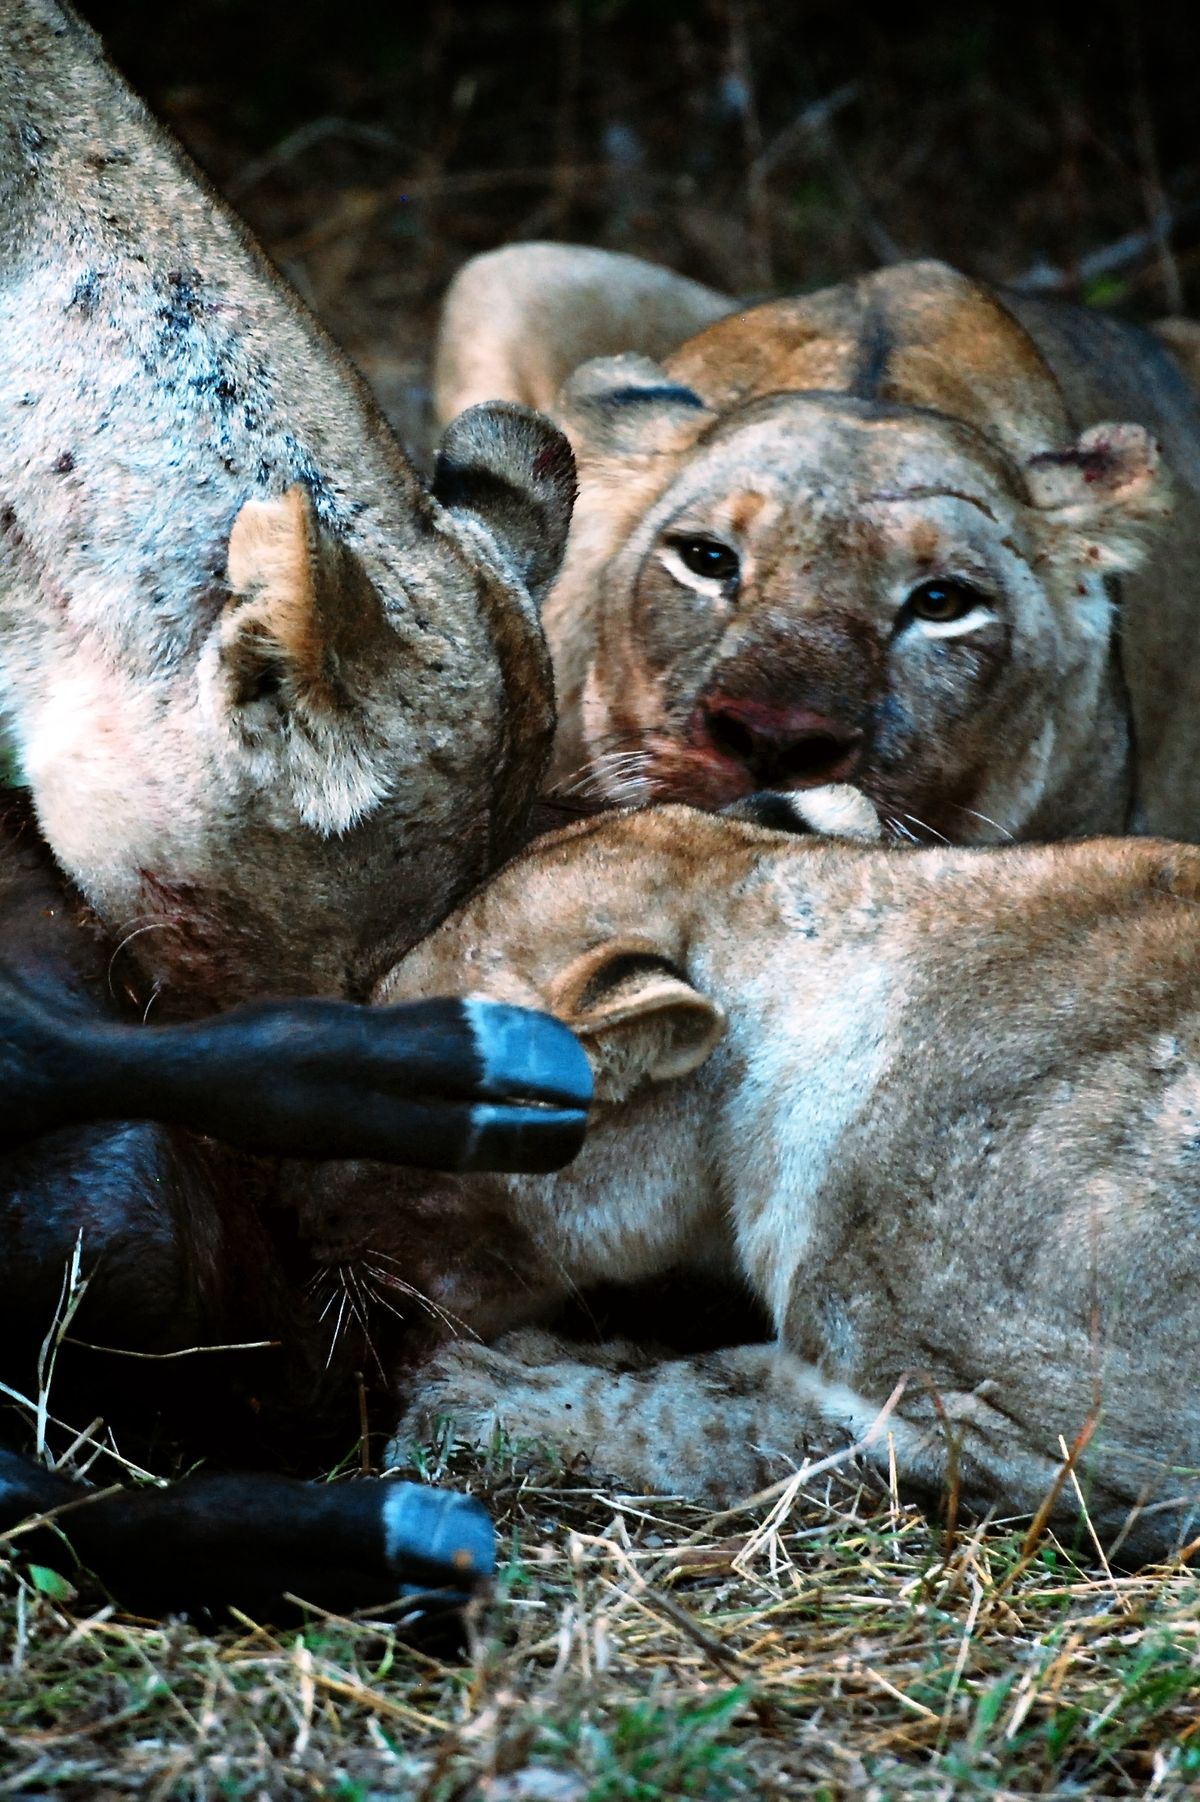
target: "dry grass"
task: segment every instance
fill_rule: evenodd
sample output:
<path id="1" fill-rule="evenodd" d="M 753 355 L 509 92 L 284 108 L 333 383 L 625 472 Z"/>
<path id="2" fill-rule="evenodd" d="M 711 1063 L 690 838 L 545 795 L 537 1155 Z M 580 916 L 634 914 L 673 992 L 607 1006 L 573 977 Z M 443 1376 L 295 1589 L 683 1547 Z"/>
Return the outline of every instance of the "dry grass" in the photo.
<path id="1" fill-rule="evenodd" d="M 497 1447 L 487 1460 L 456 1456 L 438 1472 L 479 1492 L 496 1513 L 507 1554 L 494 1603 L 475 1623 L 471 1659 L 449 1666 L 405 1647 L 384 1620 L 313 1619 L 303 1631 L 140 1624 L 41 1573 L 0 1565 L 0 1795 L 168 1799 L 404 1796 L 419 1802 L 608 1802 L 665 1797 L 1182 1795 L 1200 1793 L 1200 1589 L 1184 1568 L 1113 1579 L 1047 1538 L 1027 1557 L 1019 1530 L 961 1529 L 951 1546 L 921 1515 L 841 1481 L 715 1521 L 683 1503 L 631 1498 L 519 1448 Z M 670 3 L 398 8 L 330 34 L 326 7 L 198 0 L 187 8 L 87 0 L 121 60 L 248 216 L 276 258 L 359 360 L 410 442 L 427 434 L 426 346 L 438 294 L 462 257 L 507 237 L 558 234 L 652 255 L 737 291 L 832 281 L 894 254 L 939 253 L 993 278 L 1062 271 L 1068 291 L 1151 315 L 1167 305 L 1176 276 L 1193 306 L 1200 288 L 1193 88 L 1184 11 L 1144 9 L 1145 81 L 1130 6 L 1103 6 L 1082 38 L 1058 3 L 1025 16 L 975 0 L 954 10 L 918 9 L 898 34 L 873 7 Z M 1190 232 L 1170 251 L 1138 242 L 1164 202 Z"/>
<path id="2" fill-rule="evenodd" d="M 411 1796 L 417 1802 L 528 1798 L 530 1802 L 622 1802 L 660 1797 L 1185 1795 L 1200 1785 L 1200 1586 L 1183 1567 L 1110 1578 L 1048 1538 L 1030 1552 L 1021 1533 L 998 1524 L 960 1530 L 952 1546 L 921 1514 L 837 1476 L 717 1518 L 681 1502 L 617 1494 L 579 1469 L 560 1470 L 527 1449 L 498 1445 L 485 1460 L 456 1453 L 437 1472 L 480 1493 L 496 1513 L 504 1549 L 496 1597 L 472 1624 L 471 1656 L 456 1666 L 403 1646 L 385 1620 L 312 1617 L 306 1628 L 277 1632 L 245 1620 L 211 1636 L 183 1623 L 139 1624 L 86 1596 L 61 1595 L 45 1573 L 8 1569 L 0 1634 L 0 1794 L 164 1798 Z"/>

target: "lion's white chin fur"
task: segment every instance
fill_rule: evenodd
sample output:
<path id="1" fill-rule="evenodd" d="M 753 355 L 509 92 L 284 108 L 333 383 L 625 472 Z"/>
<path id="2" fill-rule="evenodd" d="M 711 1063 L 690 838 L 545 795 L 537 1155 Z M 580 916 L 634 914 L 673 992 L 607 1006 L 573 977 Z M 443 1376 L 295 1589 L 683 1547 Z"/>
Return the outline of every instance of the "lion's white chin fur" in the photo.
<path id="1" fill-rule="evenodd" d="M 778 798 L 789 806 L 801 826 L 822 835 L 876 841 L 882 838 L 883 830 L 875 807 L 865 795 L 849 784 L 831 784 L 818 788 L 800 791 L 779 791 Z"/>

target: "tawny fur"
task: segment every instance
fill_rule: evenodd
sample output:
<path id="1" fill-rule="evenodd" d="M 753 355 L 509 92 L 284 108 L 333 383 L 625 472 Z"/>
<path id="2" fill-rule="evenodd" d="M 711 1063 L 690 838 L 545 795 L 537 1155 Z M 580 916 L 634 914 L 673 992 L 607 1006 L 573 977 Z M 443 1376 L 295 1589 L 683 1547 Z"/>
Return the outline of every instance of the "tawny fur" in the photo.
<path id="1" fill-rule="evenodd" d="M 1164 326 L 1175 360 L 1152 335 L 1088 310 L 995 291 L 934 262 L 899 265 L 815 295 L 738 310 L 706 326 L 694 284 L 678 282 L 674 349 L 666 350 L 672 300 L 667 273 L 594 251 L 528 244 L 467 265 L 448 300 L 438 351 L 438 396 L 447 410 L 469 393 L 540 397 L 582 354 L 603 355 L 566 378 L 552 409 L 576 448 L 582 484 L 566 562 L 545 610 L 561 702 L 554 777 L 619 802 L 670 798 L 716 808 L 757 787 L 802 790 L 827 780 L 854 783 L 889 836 L 972 844 L 1130 830 L 1200 837 L 1200 651 L 1200 410 L 1188 333 Z M 853 771 L 763 774 L 709 738 L 705 715 L 725 699 L 810 711 L 846 735 Z M 968 578 L 985 604 L 975 618 L 932 629 L 905 614 L 906 598 L 927 579 Z M 704 536 L 735 551 L 741 567 L 725 584 L 687 571 L 673 547 L 681 537 Z M 640 332 L 636 300 L 653 295 Z"/>
<path id="2" fill-rule="evenodd" d="M 883 849 L 780 835 L 749 824 L 671 806 L 593 821 L 538 843 L 429 938 L 380 987 L 383 1001 L 441 992 L 464 980 L 473 992 L 550 1008 L 582 1034 L 597 1073 L 598 1116 L 577 1164 L 554 1177 L 470 1179 L 456 1194 L 456 1231 L 473 1250 L 460 1288 L 451 1269 L 431 1291 L 438 1305 L 486 1338 L 539 1320 L 575 1285 L 642 1278 L 698 1262 L 744 1278 L 775 1324 L 775 1343 L 658 1364 L 619 1346 L 593 1356 L 537 1336 L 450 1345 L 433 1364 L 404 1430 L 421 1430 L 448 1413 L 467 1438 L 485 1438 L 494 1425 L 582 1453 L 627 1484 L 727 1502 L 866 1436 L 865 1458 L 885 1481 L 891 1454 L 906 1491 L 925 1496 L 954 1481 L 971 1507 L 1030 1515 L 1042 1504 L 1072 1447 L 1094 1529 L 1131 1559 L 1160 1555 L 1200 1530 L 1200 1296 L 1195 1253 L 1200 1191 L 1200 850 L 1137 838 L 1005 851 Z M 494 1234 L 520 1268 L 481 1286 L 485 1243 Z M 1054 1518 L 1079 1526 L 1075 1489 L 1064 1482 Z M 887 1423 L 871 1427 L 899 1386 Z"/>

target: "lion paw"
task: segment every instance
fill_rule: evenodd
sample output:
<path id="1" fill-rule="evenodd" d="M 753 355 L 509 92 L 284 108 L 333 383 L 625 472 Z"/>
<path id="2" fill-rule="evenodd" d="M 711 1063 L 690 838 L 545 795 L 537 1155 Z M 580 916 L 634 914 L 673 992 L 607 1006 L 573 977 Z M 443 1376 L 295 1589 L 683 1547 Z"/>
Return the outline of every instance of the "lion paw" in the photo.
<path id="1" fill-rule="evenodd" d="M 498 1442 L 532 1444 L 566 1452 L 578 1449 L 571 1427 L 582 1367 L 555 1357 L 556 1343 L 549 1334 L 531 1331 L 509 1335 L 499 1346 L 486 1346 L 463 1338 L 445 1345 L 423 1368 L 387 1452 L 388 1462 L 411 1462 L 406 1455 L 413 1444 L 460 1444 L 476 1449 L 494 1448 Z"/>

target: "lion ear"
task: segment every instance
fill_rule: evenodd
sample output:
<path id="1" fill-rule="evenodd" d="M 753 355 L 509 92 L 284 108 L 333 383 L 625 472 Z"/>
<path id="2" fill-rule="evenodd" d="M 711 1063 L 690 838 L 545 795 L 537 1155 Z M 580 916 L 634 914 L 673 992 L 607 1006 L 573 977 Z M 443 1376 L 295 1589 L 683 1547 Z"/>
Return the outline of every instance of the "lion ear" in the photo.
<path id="1" fill-rule="evenodd" d="M 621 937 L 592 948 L 571 963 L 554 982 L 547 998 L 552 1011 L 576 1032 L 584 1044 L 593 1067 L 598 1101 L 620 1102 L 641 1087 L 686 1075 L 705 1061 L 725 1031 L 724 1010 L 690 983 L 685 974 L 647 940 Z"/>
<path id="2" fill-rule="evenodd" d="M 540 600 L 556 576 L 566 543 L 576 491 L 575 463 L 568 440 L 548 420 L 522 405 L 496 401 L 470 407 L 448 424 L 438 451 L 432 485 L 433 497 L 461 522 L 482 529 L 535 601 Z"/>
<path id="3" fill-rule="evenodd" d="M 303 697 L 309 706 L 335 705 L 343 658 L 360 655 L 386 626 L 382 605 L 360 561 L 344 542 L 317 518 L 308 490 L 297 484 L 278 498 L 246 500 L 233 522 L 227 550 L 228 599 L 220 624 L 220 658 L 234 708 L 247 709 L 267 700 L 284 705 L 289 697 Z"/>
<path id="4" fill-rule="evenodd" d="M 661 365 L 642 355 L 627 354 L 594 359 L 580 366 L 562 388 L 556 413 L 562 420 L 580 459 L 656 455 L 681 451 L 689 447 L 716 416 L 696 391 L 675 381 Z"/>
<path id="5" fill-rule="evenodd" d="M 1171 482 L 1157 443 L 1142 426 L 1133 424 L 1102 424 L 1091 427 L 1066 451 L 1040 453 L 1025 465 L 1031 500 L 1055 535 L 1056 546 L 1075 564 L 1082 561 L 1102 573 L 1123 573 L 1139 567 L 1150 540 L 1171 509 Z"/>

